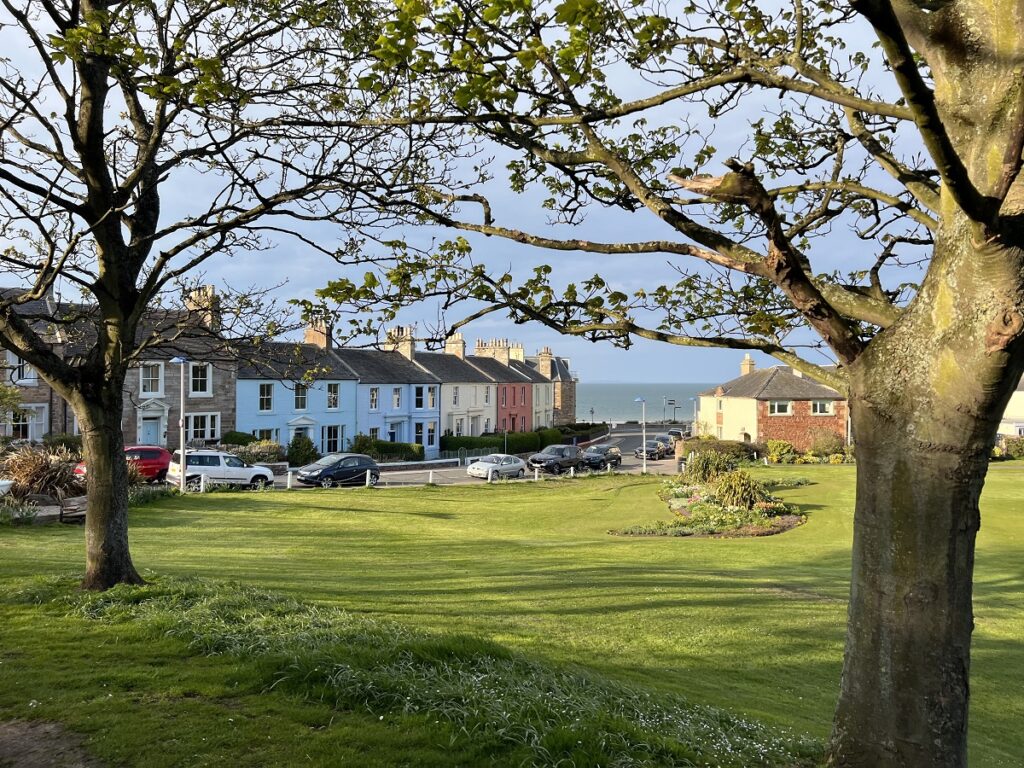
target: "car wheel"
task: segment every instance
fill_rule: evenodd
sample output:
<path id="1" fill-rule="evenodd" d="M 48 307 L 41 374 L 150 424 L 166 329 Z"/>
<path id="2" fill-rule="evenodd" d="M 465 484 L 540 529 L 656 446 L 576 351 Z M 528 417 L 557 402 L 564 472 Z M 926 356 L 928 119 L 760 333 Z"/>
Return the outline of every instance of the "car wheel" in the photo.
<path id="1" fill-rule="evenodd" d="M 607 468 L 607 462 L 603 461 L 600 461 L 598 465 L 598 469 L 599 471 L 604 470 Z"/>
<path id="2" fill-rule="evenodd" d="M 332 477 L 328 476 L 323 478 L 319 481 L 319 485 L 324 488 L 331 488 L 335 486 L 335 482 Z"/>
<path id="3" fill-rule="evenodd" d="M 376 486 L 379 480 L 379 474 L 373 472 L 370 476 L 370 486 L 372 487 Z"/>
<path id="4" fill-rule="evenodd" d="M 562 472 L 562 467 L 557 464 L 553 466 L 551 470 L 552 474 L 556 475 L 560 475 Z"/>
<path id="5" fill-rule="evenodd" d="M 167 474 L 167 470 L 163 469 L 156 474 L 152 480 L 153 483 L 162 483 L 166 482 Z"/>
<path id="6" fill-rule="evenodd" d="M 525 470 L 521 468 L 522 469 L 519 469 L 516 475 L 517 478 L 523 478 L 525 475 Z"/>
<path id="7" fill-rule="evenodd" d="M 266 477 L 262 476 L 258 476 L 253 479 L 250 483 L 250 488 L 257 490 L 263 490 L 267 486 L 269 482 Z"/>

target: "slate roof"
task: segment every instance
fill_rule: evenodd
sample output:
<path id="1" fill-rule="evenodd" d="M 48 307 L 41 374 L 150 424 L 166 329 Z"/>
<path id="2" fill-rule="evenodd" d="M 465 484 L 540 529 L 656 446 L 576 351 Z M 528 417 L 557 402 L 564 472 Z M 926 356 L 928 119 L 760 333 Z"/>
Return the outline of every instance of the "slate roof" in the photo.
<path id="1" fill-rule="evenodd" d="M 527 363 L 516 360 L 510 360 L 509 367 L 520 373 L 531 382 L 536 383 L 550 383 L 550 381 L 529 365 Z"/>
<path id="2" fill-rule="evenodd" d="M 498 383 L 521 383 L 528 380 L 523 374 L 493 358 L 481 356 L 469 355 L 464 359 L 469 363 L 483 372 L 493 380 Z"/>
<path id="3" fill-rule="evenodd" d="M 558 357 L 552 357 L 552 376 L 551 381 L 574 381 L 570 368 L 570 360 Z M 526 357 L 526 361 L 529 366 L 539 371 L 539 358 L 535 356 Z"/>
<path id="4" fill-rule="evenodd" d="M 398 352 L 368 349 L 334 348 L 332 352 L 359 380 L 361 384 L 395 383 L 400 384 L 434 384 L 441 383 L 439 379 L 413 362 L 408 360 Z"/>
<path id="5" fill-rule="evenodd" d="M 415 361 L 444 383 L 492 383 L 496 381 L 476 367 L 454 355 L 441 353 L 416 352 Z"/>
<path id="6" fill-rule="evenodd" d="M 334 354 L 334 350 L 326 350 L 313 344 L 290 342 L 268 342 L 258 345 L 248 346 L 239 350 L 239 362 L 238 379 L 270 379 L 294 381 L 301 379 L 308 373 L 312 372 L 314 379 L 324 380 L 328 379 L 349 380 L 356 378 L 356 374 Z"/>
<path id="7" fill-rule="evenodd" d="M 770 368 L 757 370 L 700 393 L 701 396 L 715 396 L 722 389 L 722 396 L 763 400 L 841 400 L 845 399 L 840 393 L 824 385 L 805 377 L 796 376 L 789 366 L 776 366 Z"/>

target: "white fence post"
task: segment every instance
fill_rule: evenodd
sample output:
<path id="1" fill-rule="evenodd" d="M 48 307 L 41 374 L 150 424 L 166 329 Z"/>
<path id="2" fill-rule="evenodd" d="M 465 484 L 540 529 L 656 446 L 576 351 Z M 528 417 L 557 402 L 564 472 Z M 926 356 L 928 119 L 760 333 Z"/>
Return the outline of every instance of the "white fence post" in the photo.
<path id="1" fill-rule="evenodd" d="M 575 477 L 576 473 L 576 469 L 573 465 L 573 467 L 570 467 L 570 477 Z"/>
<path id="2" fill-rule="evenodd" d="M 286 486 L 289 491 L 293 488 L 293 472 L 290 468 L 287 472 L 287 481 Z"/>
<path id="3" fill-rule="evenodd" d="M 539 481 L 539 468 L 535 468 L 534 471 L 534 481 Z"/>
<path id="4" fill-rule="evenodd" d="M 207 478 L 205 474 L 201 474 L 200 477 L 200 493 L 206 493 L 206 482 Z"/>
<path id="5" fill-rule="evenodd" d="M 366 470 L 365 481 L 365 487 L 370 487 L 371 485 L 371 474 L 370 470 Z"/>
<path id="6" fill-rule="evenodd" d="M 434 482 L 434 474 L 433 470 L 429 470 L 428 475 L 428 484 L 433 486 Z"/>

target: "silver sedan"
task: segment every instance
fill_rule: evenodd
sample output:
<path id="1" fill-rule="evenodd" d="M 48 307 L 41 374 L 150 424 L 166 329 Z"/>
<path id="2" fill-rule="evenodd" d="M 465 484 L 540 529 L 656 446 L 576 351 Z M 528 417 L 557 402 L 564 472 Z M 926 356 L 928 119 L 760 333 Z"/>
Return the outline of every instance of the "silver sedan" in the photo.
<path id="1" fill-rule="evenodd" d="M 467 467 L 467 475 L 488 480 L 515 477 L 524 477 L 526 470 L 526 464 L 522 459 L 514 455 L 502 454 L 492 454 L 480 458 Z"/>

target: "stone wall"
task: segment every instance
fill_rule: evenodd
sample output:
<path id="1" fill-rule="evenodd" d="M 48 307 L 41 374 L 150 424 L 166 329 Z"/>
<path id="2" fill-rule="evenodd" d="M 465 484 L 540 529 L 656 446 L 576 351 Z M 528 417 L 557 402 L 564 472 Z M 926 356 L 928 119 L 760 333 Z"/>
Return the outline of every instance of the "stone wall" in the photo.
<path id="1" fill-rule="evenodd" d="M 815 433 L 821 429 L 837 433 L 846 443 L 847 437 L 847 401 L 833 401 L 833 414 L 828 415 L 811 414 L 811 401 L 792 401 L 793 413 L 788 415 L 769 415 L 769 403 L 765 401 L 757 401 L 758 415 L 757 440 L 762 443 L 772 439 L 789 441 L 799 451 L 806 451 L 813 441 Z"/>

